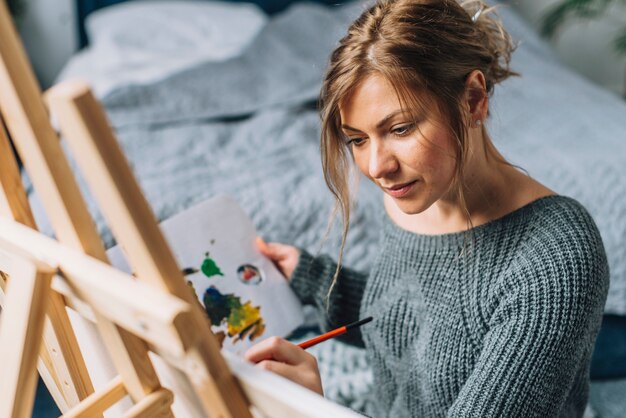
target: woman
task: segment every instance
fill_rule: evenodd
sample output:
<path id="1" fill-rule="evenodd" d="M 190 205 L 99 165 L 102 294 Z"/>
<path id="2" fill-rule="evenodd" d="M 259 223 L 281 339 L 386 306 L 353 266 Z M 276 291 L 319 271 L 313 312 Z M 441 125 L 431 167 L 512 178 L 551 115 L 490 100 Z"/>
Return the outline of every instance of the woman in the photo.
<path id="1" fill-rule="evenodd" d="M 484 126 L 494 85 L 514 74 L 508 67 L 512 46 L 511 39 L 483 2 L 473 1 L 461 5 L 453 0 L 390 0 L 377 3 L 355 20 L 333 54 L 322 90 L 322 157 L 325 177 L 343 215 L 345 239 L 350 212 L 349 167 L 351 158 L 360 171 L 383 190 L 386 212 L 379 254 L 368 276 L 340 266 L 327 256 L 316 257 L 289 245 L 258 243 L 261 250 L 277 264 L 303 302 L 315 304 L 326 317 L 326 327 L 342 325 L 370 315 L 375 321 L 348 336 L 348 342 L 366 347 L 373 369 L 375 410 L 367 412 L 376 417 L 494 416 L 511 417 L 582 416 L 588 397 L 590 356 L 600 323 L 608 286 L 608 268 L 602 242 L 593 220 L 582 206 L 571 198 L 560 196 L 507 162 L 493 145 Z M 322 387 L 314 357 L 292 344 L 276 337 L 254 346 L 246 355 L 248 359 L 322 394 Z"/>

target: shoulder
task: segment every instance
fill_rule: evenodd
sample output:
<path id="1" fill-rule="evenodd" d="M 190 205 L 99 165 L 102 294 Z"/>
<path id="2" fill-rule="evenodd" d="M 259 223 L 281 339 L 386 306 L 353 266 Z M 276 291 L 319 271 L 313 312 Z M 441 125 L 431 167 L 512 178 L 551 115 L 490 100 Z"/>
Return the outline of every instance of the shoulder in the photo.
<path id="1" fill-rule="evenodd" d="M 574 199 L 568 197 L 555 195 L 540 199 L 521 209 L 515 220 L 511 221 L 511 234 L 519 233 L 506 273 L 502 278 L 500 292 L 525 294 L 534 299 L 538 291 L 543 297 L 535 299 L 537 303 L 544 302 L 552 307 L 574 303 L 589 304 L 603 304 L 608 287 L 609 274 L 606 256 L 600 234 L 592 218 L 584 206 Z"/>
<path id="2" fill-rule="evenodd" d="M 590 261 L 601 261 L 606 258 L 601 236 L 593 219 L 583 205 L 574 199 L 566 196 L 555 195 L 541 198 L 521 209 L 522 213 L 519 220 L 524 226 L 523 242 L 527 251 L 526 255 L 542 258 L 546 257 L 550 259 L 598 259 Z"/>
<path id="3" fill-rule="evenodd" d="M 475 228 L 476 235 L 480 240 L 482 249 L 498 254 L 510 262 L 533 263 L 537 267 L 558 264 L 576 259 L 589 261 L 597 264 L 607 262 L 601 237 L 595 222 L 583 205 L 573 198 L 559 195 L 550 195 L 535 200 L 509 213 L 496 221 Z"/>

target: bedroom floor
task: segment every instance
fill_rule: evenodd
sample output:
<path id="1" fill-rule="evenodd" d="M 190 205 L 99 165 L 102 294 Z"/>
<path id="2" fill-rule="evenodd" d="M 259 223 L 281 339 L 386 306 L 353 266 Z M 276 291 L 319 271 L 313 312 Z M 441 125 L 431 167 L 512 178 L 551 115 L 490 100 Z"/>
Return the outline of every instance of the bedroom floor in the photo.
<path id="1" fill-rule="evenodd" d="M 592 414 L 587 413 L 584 418 L 621 418 L 626 417 L 626 399 L 623 394 L 626 393 L 626 378 L 621 380 L 603 381 L 592 382 L 590 392 L 590 400 L 593 410 Z M 56 418 L 60 415 L 60 411 L 56 407 L 41 380 L 38 385 L 37 392 L 33 414 L 33 418 Z"/>

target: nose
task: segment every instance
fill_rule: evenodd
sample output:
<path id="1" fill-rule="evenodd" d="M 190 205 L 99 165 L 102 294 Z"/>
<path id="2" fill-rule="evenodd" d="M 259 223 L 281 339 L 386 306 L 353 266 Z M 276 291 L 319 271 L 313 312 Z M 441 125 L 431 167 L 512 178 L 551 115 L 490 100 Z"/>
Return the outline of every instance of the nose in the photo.
<path id="1" fill-rule="evenodd" d="M 370 178 L 377 179 L 386 177 L 398 170 L 398 162 L 393 152 L 381 142 L 377 141 L 373 141 L 370 150 L 368 170 Z"/>

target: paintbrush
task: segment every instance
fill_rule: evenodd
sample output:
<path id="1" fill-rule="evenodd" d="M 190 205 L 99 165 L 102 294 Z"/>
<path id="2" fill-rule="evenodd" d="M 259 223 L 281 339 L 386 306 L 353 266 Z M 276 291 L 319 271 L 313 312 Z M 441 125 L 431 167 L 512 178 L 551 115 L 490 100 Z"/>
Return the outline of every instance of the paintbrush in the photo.
<path id="1" fill-rule="evenodd" d="M 326 340 L 336 337 L 345 333 L 351 329 L 358 327 L 369 322 L 373 320 L 371 316 L 352 323 L 335 329 L 320 335 L 297 345 L 303 349 L 306 349 Z"/>

